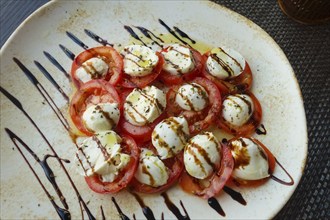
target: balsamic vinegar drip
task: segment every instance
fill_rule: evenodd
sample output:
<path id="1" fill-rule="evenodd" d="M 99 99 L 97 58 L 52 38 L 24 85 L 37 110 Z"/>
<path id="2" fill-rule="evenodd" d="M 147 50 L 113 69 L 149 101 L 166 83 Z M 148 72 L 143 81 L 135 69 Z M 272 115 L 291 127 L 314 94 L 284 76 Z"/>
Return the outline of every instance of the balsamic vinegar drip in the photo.
<path id="1" fill-rule="evenodd" d="M 108 45 L 112 47 L 114 45 L 110 43 L 107 40 L 103 39 L 102 38 L 91 31 L 87 29 L 84 29 L 84 32 L 90 37 L 96 41 L 104 46 Z"/>
<path id="2" fill-rule="evenodd" d="M 44 160 L 42 161 L 38 158 L 36 154 L 30 149 L 26 143 L 10 130 L 6 127 L 5 130 L 12 141 L 18 150 L 28 166 L 32 172 L 50 201 L 61 219 L 65 220 L 69 220 L 71 219 L 71 215 L 67 208 L 69 208 L 66 202 L 66 200 L 58 186 L 55 180 L 54 174 L 50 168 L 47 163 L 47 155 L 46 155 Z M 34 158 L 42 167 L 48 179 L 51 183 L 60 199 L 60 200 L 65 208 L 65 209 L 59 207 L 55 202 L 53 198 L 43 184 L 33 168 L 18 145 L 17 142 L 19 142 Z"/>
<path id="3" fill-rule="evenodd" d="M 160 19 L 158 19 L 159 23 L 167 29 L 167 32 L 168 30 L 170 34 L 171 34 L 176 38 L 182 43 L 185 45 L 191 46 L 189 44 L 180 38 L 178 36 L 175 32 L 175 31 L 172 30 L 165 22 Z"/>
<path id="4" fill-rule="evenodd" d="M 54 112 L 59 120 L 60 120 L 63 126 L 67 129 L 69 129 L 69 125 L 66 119 L 46 90 L 44 88 L 39 82 L 33 74 L 16 58 L 14 57 L 13 59 L 14 61 L 20 68 L 23 72 L 37 89 L 42 96 L 43 96 Z M 29 121 L 33 121 L 32 119 Z M 27 114 L 26 111 L 25 114 Z M 36 124 L 35 127 L 37 127 Z M 39 133 L 42 131 L 38 130 L 40 131 Z"/>
<path id="5" fill-rule="evenodd" d="M 229 195 L 230 195 L 232 199 L 236 201 L 245 206 L 246 204 L 247 206 L 247 203 L 241 194 L 241 193 L 238 192 L 226 186 L 224 186 L 223 190 Z"/>
<path id="6" fill-rule="evenodd" d="M 22 105 L 17 99 L 4 89 L 1 87 L 1 92 L 25 115 L 30 122 L 37 130 L 39 134 L 40 134 L 59 163 L 62 169 L 66 175 L 69 181 L 77 196 L 79 202 L 83 207 L 87 214 L 89 218 L 90 219 L 94 220 L 95 218 L 92 214 L 84 201 L 81 196 L 73 181 L 64 165 L 54 149 L 47 139 L 44 134 L 30 116 L 24 109 Z M 46 97 L 48 97 L 57 110 L 59 111 L 59 110 L 57 106 L 43 87 L 33 75 L 17 58 L 12 58 L 15 62 L 25 74 L 28 78 L 35 86 L 38 90 L 41 93 L 53 110 L 54 112 L 56 111 Z M 59 114 L 56 114 L 59 120 L 61 120 L 62 124 L 66 127 L 66 126 L 65 122 L 68 123 L 65 119 L 64 123 L 59 116 Z M 42 92 L 42 91 L 46 93 L 46 96 L 45 96 Z M 61 113 L 60 116 L 64 117 Z"/>
<path id="7" fill-rule="evenodd" d="M 68 31 L 66 31 L 67 36 L 73 40 L 73 41 L 84 49 L 87 50 L 89 47 L 80 40 L 74 35 L 70 32 Z"/>
<path id="8" fill-rule="evenodd" d="M 69 75 L 66 71 L 53 56 L 52 56 L 47 52 L 45 51 L 43 52 L 44 54 L 52 64 L 56 67 L 68 78 L 70 77 Z"/>
<path id="9" fill-rule="evenodd" d="M 70 50 L 63 46 L 64 45 L 59 44 L 59 46 L 66 55 L 73 61 L 75 58 L 75 54 L 70 51 Z"/>
<path id="10" fill-rule="evenodd" d="M 218 213 L 222 216 L 226 216 L 226 215 L 221 206 L 217 200 L 216 198 L 212 197 L 208 199 L 208 203 L 210 206 L 211 207 Z"/>
<path id="11" fill-rule="evenodd" d="M 263 124 L 259 125 L 261 126 L 262 130 L 259 128 L 258 128 L 255 130 L 258 135 L 266 135 L 267 134 L 267 130 L 266 130 L 264 125 Z"/>
<path id="12" fill-rule="evenodd" d="M 134 31 L 132 28 L 126 25 L 124 25 L 125 30 L 127 30 L 132 37 L 139 41 L 145 46 L 147 46 Z"/>
<path id="13" fill-rule="evenodd" d="M 111 199 L 115 206 L 119 214 L 121 220 L 130 220 L 130 218 L 125 215 L 122 211 L 114 197 L 111 197 Z"/>
<path id="14" fill-rule="evenodd" d="M 102 220 L 106 220 L 105 213 L 104 215 L 103 207 L 101 205 L 100 207 L 102 218 Z"/>
<path id="15" fill-rule="evenodd" d="M 290 186 L 294 184 L 294 181 L 292 177 L 288 172 L 276 158 L 275 159 L 276 163 L 283 169 L 286 174 L 290 179 L 290 182 L 286 182 L 282 180 L 271 174 L 270 178 L 271 176 L 271 180 L 272 179 L 277 182 L 284 185 Z"/>
<path id="16" fill-rule="evenodd" d="M 152 38 L 152 36 L 158 40 L 162 43 L 164 43 L 164 42 L 161 38 L 157 37 L 154 33 L 147 29 L 143 27 L 139 26 L 135 26 L 135 28 L 139 29 L 144 35 L 145 36 L 153 41 L 153 43 L 157 44 L 158 46 L 162 48 L 163 46 Z"/>
<path id="17" fill-rule="evenodd" d="M 67 102 L 69 102 L 69 98 L 58 84 L 50 74 L 38 61 L 34 61 L 35 64 L 38 68 L 44 75 L 53 85 L 56 89 L 60 92 Z"/>
<path id="18" fill-rule="evenodd" d="M 148 220 L 155 220 L 155 219 L 154 215 L 152 211 L 149 207 L 145 205 L 143 200 L 142 199 L 139 195 L 135 193 L 130 191 L 130 192 L 135 198 L 138 202 L 142 209 L 144 215 L 147 219 Z"/>
<path id="19" fill-rule="evenodd" d="M 174 29 L 181 37 L 189 39 L 193 44 L 196 44 L 196 41 L 192 39 L 184 32 L 177 27 L 175 26 L 173 27 Z"/>
<path id="20" fill-rule="evenodd" d="M 185 216 L 181 214 L 181 213 L 178 207 L 173 203 L 172 202 L 169 198 L 167 194 L 164 192 L 165 193 L 161 193 L 161 195 L 164 199 L 166 205 L 171 212 L 180 220 L 190 220 L 190 218 L 184 207 L 182 202 L 180 200 L 180 204 L 184 210 Z"/>

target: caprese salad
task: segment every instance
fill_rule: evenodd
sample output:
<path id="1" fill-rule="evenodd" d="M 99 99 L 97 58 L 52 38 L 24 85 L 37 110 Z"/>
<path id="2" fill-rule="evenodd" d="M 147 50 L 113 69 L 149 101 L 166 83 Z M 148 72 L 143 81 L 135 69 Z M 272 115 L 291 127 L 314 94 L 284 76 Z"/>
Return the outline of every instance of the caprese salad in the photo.
<path id="1" fill-rule="evenodd" d="M 250 90 L 252 82 L 252 73 L 248 63 L 241 54 L 230 48 L 224 47 L 216 47 L 203 54 L 188 46 L 177 44 L 171 44 L 158 51 L 142 45 L 128 45 L 120 52 L 109 46 L 91 48 L 78 55 L 73 62 L 71 72 L 72 80 L 77 90 L 71 100 L 69 109 L 71 120 L 79 132 L 77 142 L 78 149 L 74 159 L 79 172 L 93 191 L 100 193 L 114 193 L 128 187 L 132 190 L 144 193 L 162 192 L 177 183 L 186 191 L 207 199 L 218 194 L 227 182 L 234 180 L 243 184 L 247 184 L 266 180 L 274 170 L 275 162 L 274 157 L 264 145 L 255 139 L 249 137 L 260 124 L 262 117 L 261 105 Z M 234 138 L 225 142 L 217 139 L 214 133 L 209 130 L 210 126 L 216 126 L 224 132 L 231 134 Z"/>

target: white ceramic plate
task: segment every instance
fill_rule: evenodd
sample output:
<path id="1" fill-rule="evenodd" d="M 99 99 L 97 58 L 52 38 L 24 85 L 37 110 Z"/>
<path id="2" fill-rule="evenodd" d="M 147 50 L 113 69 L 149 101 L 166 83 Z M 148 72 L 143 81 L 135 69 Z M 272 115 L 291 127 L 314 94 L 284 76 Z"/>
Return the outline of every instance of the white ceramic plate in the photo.
<path id="1" fill-rule="evenodd" d="M 291 186 L 285 186 L 271 180 L 256 188 L 236 188 L 247 202 L 245 207 L 232 199 L 224 192 L 217 197 L 228 219 L 259 219 L 272 218 L 283 206 L 294 192 L 303 172 L 307 151 L 306 120 L 300 90 L 290 64 L 281 50 L 269 35 L 251 21 L 225 8 L 213 3 L 193 1 L 187 2 L 138 2 L 56 1 L 45 5 L 28 18 L 15 32 L 3 47 L 1 53 L 1 86 L 15 96 L 22 104 L 25 110 L 43 132 L 60 157 L 72 160 L 75 148 L 68 134 L 45 101 L 19 68 L 13 61 L 13 57 L 18 58 L 36 77 L 49 93 L 63 112 L 67 113 L 67 104 L 60 94 L 34 65 L 33 61 L 37 60 L 48 70 L 67 94 L 72 92 L 66 77 L 43 55 L 43 51 L 49 52 L 69 72 L 72 61 L 58 48 L 60 43 L 77 55 L 83 50 L 66 35 L 66 31 L 73 33 L 88 46 L 93 47 L 99 45 L 83 32 L 86 27 L 114 44 L 127 44 L 130 40 L 129 34 L 124 30 L 123 25 L 137 25 L 145 27 L 157 33 L 167 33 L 166 29 L 158 23 L 159 17 L 171 27 L 177 26 L 195 40 L 216 46 L 227 45 L 241 52 L 250 64 L 254 77 L 253 92 L 259 99 L 263 109 L 263 123 L 267 130 L 267 135 L 256 135 L 273 153 L 293 177 L 295 184 Z M 58 216 L 41 187 L 10 139 L 4 129 L 8 128 L 21 138 L 40 158 L 51 152 L 43 139 L 25 116 L 2 93 L 1 98 L 1 219 L 50 219 Z M 119 217 L 110 195 L 101 195 L 93 193 L 85 183 L 83 177 L 79 176 L 71 164 L 65 164 L 67 169 L 79 191 L 95 216 L 101 219 L 100 204 L 108 220 Z M 173 203 L 183 212 L 179 202 L 181 199 L 191 219 L 207 219 L 224 218 L 214 211 L 206 201 L 185 193 L 177 186 L 167 192 Z M 78 200 L 67 178 L 54 158 L 49 160 L 59 186 L 66 198 L 73 218 L 81 218 Z M 124 214 L 132 218 L 134 212 L 137 219 L 144 218 L 141 208 L 132 195 L 124 191 L 114 195 Z M 163 212 L 166 219 L 176 217 L 166 208 L 163 198 L 158 195 L 142 196 L 146 205 L 152 209 L 155 216 L 158 220 Z M 42 172 L 40 167 L 27 152 L 23 151 L 58 205 L 59 200 Z M 274 172 L 279 176 L 285 178 L 282 172 Z"/>

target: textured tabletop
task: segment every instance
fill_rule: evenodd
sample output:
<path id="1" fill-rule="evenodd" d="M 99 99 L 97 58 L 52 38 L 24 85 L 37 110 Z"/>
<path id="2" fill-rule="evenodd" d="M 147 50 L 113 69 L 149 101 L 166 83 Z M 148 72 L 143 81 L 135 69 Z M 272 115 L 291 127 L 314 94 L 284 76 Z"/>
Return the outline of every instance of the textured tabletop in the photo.
<path id="1" fill-rule="evenodd" d="M 281 211 L 277 214 L 276 219 L 330 219 L 330 195 L 329 191 L 330 187 L 330 101 L 330 23 L 326 24 L 313 26 L 304 25 L 294 22 L 282 13 L 276 1 L 262 0 L 258 1 L 252 0 L 218 0 L 216 2 L 248 18 L 265 30 L 277 43 L 283 50 L 291 64 L 297 77 L 302 92 L 306 114 L 309 140 L 307 163 L 304 174 L 298 187 L 292 197 Z M 0 0 L 1 20 L 0 28 L 1 36 L 0 46 L 2 46 L 10 35 L 23 20 L 31 13 L 39 7 L 47 2 L 46 0 L 32 1 L 10 1 Z"/>

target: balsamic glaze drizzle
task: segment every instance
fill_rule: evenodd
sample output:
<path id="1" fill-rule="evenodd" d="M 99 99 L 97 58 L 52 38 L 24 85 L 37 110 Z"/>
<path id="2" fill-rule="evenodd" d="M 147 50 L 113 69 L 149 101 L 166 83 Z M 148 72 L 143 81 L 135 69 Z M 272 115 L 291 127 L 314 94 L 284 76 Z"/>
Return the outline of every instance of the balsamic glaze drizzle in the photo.
<path id="1" fill-rule="evenodd" d="M 222 216 L 226 216 L 226 215 L 224 211 L 216 198 L 212 197 L 208 199 L 208 203 L 210 206 L 211 207 L 218 213 Z"/>
<path id="2" fill-rule="evenodd" d="M 276 163 L 283 169 L 286 174 L 290 179 L 290 182 L 287 182 L 282 180 L 271 174 L 270 178 L 271 176 L 271 180 L 272 179 L 277 182 L 284 185 L 290 186 L 294 184 L 294 180 L 293 179 L 289 173 L 287 171 L 277 159 L 275 158 Z"/>
<path id="3" fill-rule="evenodd" d="M 104 46 L 109 45 L 109 46 L 113 46 L 113 44 L 109 43 L 107 40 L 103 39 L 91 31 L 87 29 L 84 29 L 84 32 L 90 37 L 96 41 Z"/>
<path id="4" fill-rule="evenodd" d="M 101 205 L 100 207 L 102 218 L 102 220 L 106 220 L 105 213 L 104 215 L 103 207 Z"/>
<path id="5" fill-rule="evenodd" d="M 54 112 L 59 120 L 60 120 L 63 126 L 68 130 L 69 130 L 69 125 L 66 119 L 58 107 L 45 89 L 39 82 L 36 78 L 18 59 L 14 57 L 13 59 L 14 61 L 20 68 L 32 83 L 37 89 L 42 96 L 43 96 Z M 37 127 L 36 124 L 35 127 Z"/>
<path id="6" fill-rule="evenodd" d="M 180 199 L 180 204 L 184 211 L 185 215 L 182 215 L 178 207 L 169 199 L 168 195 L 164 192 L 165 193 L 161 193 L 161 195 L 164 199 L 164 201 L 169 210 L 180 220 L 190 220 L 190 218 L 183 204 Z"/>
<path id="7" fill-rule="evenodd" d="M 230 195 L 232 199 L 236 201 L 245 206 L 246 204 L 247 206 L 247 203 L 241 194 L 241 193 L 238 192 L 226 186 L 224 186 L 223 190 L 229 195 Z"/>
<path id="8" fill-rule="evenodd" d="M 68 78 L 69 78 L 69 74 L 68 73 L 59 63 L 53 56 L 48 53 L 48 52 L 45 51 L 43 52 L 44 54 L 52 64 L 56 67 Z"/>
<path id="9" fill-rule="evenodd" d="M 77 44 L 83 48 L 83 49 L 87 50 L 89 47 L 80 40 L 74 35 L 70 32 L 68 31 L 66 31 L 67 36 L 71 39 Z"/>
<path id="10" fill-rule="evenodd" d="M 196 41 L 192 39 L 184 32 L 177 27 L 175 26 L 173 27 L 174 29 L 181 37 L 189 39 L 193 44 L 196 44 Z"/>
<path id="11" fill-rule="evenodd" d="M 185 45 L 191 46 L 190 45 L 179 37 L 178 36 L 175 32 L 175 31 L 172 30 L 165 22 L 160 19 L 158 19 L 159 23 L 166 28 L 166 30 L 176 38 L 182 43 Z"/>
<path id="12" fill-rule="evenodd" d="M 144 204 L 144 202 L 141 197 L 137 194 L 131 191 L 130 192 L 135 198 L 138 202 L 142 209 L 144 215 L 147 219 L 148 220 L 155 220 L 155 219 L 154 215 L 152 211 L 149 207 Z"/>
<path id="13" fill-rule="evenodd" d="M 164 43 L 164 42 L 161 38 L 157 37 L 154 33 L 147 29 L 143 27 L 139 26 L 135 26 L 135 28 L 136 28 L 145 36 L 153 41 L 153 43 L 157 44 L 158 46 L 162 48 L 163 47 L 162 44 L 159 43 L 152 38 L 152 36 L 162 43 Z"/>
<path id="14" fill-rule="evenodd" d="M 130 218 L 123 213 L 120 207 L 114 197 L 111 197 L 111 199 L 115 206 L 119 214 L 121 220 L 130 220 Z"/>
<path id="15" fill-rule="evenodd" d="M 70 50 L 63 46 L 64 45 L 59 44 L 59 46 L 64 53 L 73 61 L 75 58 L 75 54 L 70 51 Z"/>
<path id="16" fill-rule="evenodd" d="M 124 25 L 125 30 L 127 30 L 132 37 L 139 41 L 145 46 L 147 46 L 134 31 L 132 28 L 126 25 Z"/>
<path id="17" fill-rule="evenodd" d="M 67 102 L 69 102 L 69 98 L 58 84 L 50 74 L 38 61 L 34 61 L 35 64 L 38 68 L 44 75 L 53 85 L 56 89 L 60 92 Z"/>
<path id="18" fill-rule="evenodd" d="M 267 130 L 266 130 L 264 125 L 263 124 L 259 125 L 261 126 L 261 130 L 260 128 L 258 128 L 255 130 L 256 134 L 261 135 L 266 135 L 267 134 Z"/>
<path id="19" fill-rule="evenodd" d="M 9 129 L 5 127 L 5 130 L 12 141 L 31 170 L 50 201 L 61 219 L 71 219 L 71 215 L 67 208 L 69 208 L 65 198 L 62 193 L 57 184 L 55 178 L 53 171 L 50 168 L 47 162 L 47 160 L 50 155 L 45 155 L 44 160 L 40 160 L 36 154 L 29 148 L 27 144 Z M 43 169 L 48 180 L 49 180 L 57 194 L 60 199 L 61 202 L 65 208 L 64 209 L 59 207 L 55 202 L 53 198 L 43 184 L 33 168 L 19 146 L 18 146 L 17 142 L 18 142 L 30 153 Z"/>
<path id="20" fill-rule="evenodd" d="M 30 122 L 37 130 L 46 143 L 48 147 L 52 152 L 55 158 L 56 158 L 67 177 L 69 181 L 77 196 L 79 202 L 83 207 L 87 214 L 89 218 L 90 219 L 94 220 L 95 218 L 90 211 L 80 194 L 68 172 L 61 160 L 58 156 L 55 150 L 49 142 L 47 138 L 46 138 L 44 134 L 36 124 L 30 116 L 24 109 L 22 105 L 17 99 L 4 89 L 0 87 L 2 93 L 27 117 Z M 38 90 L 43 96 L 51 107 L 52 107 L 53 111 L 57 111 L 51 106 L 51 104 L 42 92 L 43 91 L 45 92 L 47 96 L 55 106 L 56 109 L 60 112 L 58 108 L 46 91 L 43 87 L 33 75 L 17 58 L 13 58 L 14 62 L 18 65 L 28 78 L 35 86 Z M 63 123 L 66 122 L 66 118 L 64 122 L 60 119 L 59 115 L 62 115 L 64 119 L 64 116 L 61 114 L 56 114 L 61 121 L 63 126 L 67 126 Z"/>

